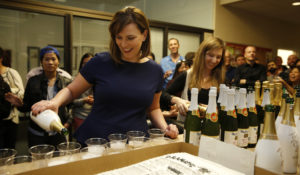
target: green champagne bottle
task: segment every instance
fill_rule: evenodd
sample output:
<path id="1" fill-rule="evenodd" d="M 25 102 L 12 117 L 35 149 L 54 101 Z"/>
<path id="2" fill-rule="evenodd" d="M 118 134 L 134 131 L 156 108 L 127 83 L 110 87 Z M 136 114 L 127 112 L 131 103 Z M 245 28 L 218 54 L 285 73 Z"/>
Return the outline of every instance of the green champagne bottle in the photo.
<path id="1" fill-rule="evenodd" d="M 221 129 L 221 135 L 220 137 L 221 141 L 224 141 L 224 135 L 225 127 L 224 129 L 225 125 L 227 111 L 226 113 L 225 109 L 227 102 L 227 89 L 229 88 L 225 86 L 227 85 L 222 85 L 221 83 L 220 88 L 220 93 L 218 101 L 220 101 L 220 110 L 218 110 L 218 116 Z"/>
<path id="2" fill-rule="evenodd" d="M 248 144 L 248 148 L 253 148 L 256 146 L 257 142 L 258 123 L 257 112 L 255 104 L 255 93 L 253 87 L 250 86 L 248 90 L 248 95 L 247 102 L 249 110 L 248 112 L 249 126 L 249 133 Z"/>
<path id="3" fill-rule="evenodd" d="M 235 104 L 234 101 L 235 91 L 234 89 L 230 89 L 228 90 L 227 99 L 227 112 L 225 124 L 224 141 L 224 142 L 232 144 L 237 145 L 237 138 L 238 124 L 236 112 L 234 104 Z"/>
<path id="4" fill-rule="evenodd" d="M 245 88 L 240 88 L 239 93 L 239 102 L 237 106 L 237 110 L 238 128 L 238 139 L 237 144 L 238 146 L 243 148 L 247 148 L 248 144 L 249 126 L 248 112 L 246 102 L 246 93 L 247 93 Z"/>
<path id="5" fill-rule="evenodd" d="M 198 88 L 192 88 L 191 91 L 191 102 L 184 125 L 184 139 L 186 143 L 190 143 L 194 145 L 199 146 L 201 134 L 201 121 L 199 112 L 198 107 Z"/>
<path id="6" fill-rule="evenodd" d="M 220 131 L 220 125 L 218 121 L 218 117 L 217 106 L 216 101 L 217 91 L 211 88 L 209 92 L 209 97 L 208 106 L 206 112 L 206 120 L 203 129 L 202 134 L 206 136 L 213 137 L 211 138 L 219 139 Z"/>

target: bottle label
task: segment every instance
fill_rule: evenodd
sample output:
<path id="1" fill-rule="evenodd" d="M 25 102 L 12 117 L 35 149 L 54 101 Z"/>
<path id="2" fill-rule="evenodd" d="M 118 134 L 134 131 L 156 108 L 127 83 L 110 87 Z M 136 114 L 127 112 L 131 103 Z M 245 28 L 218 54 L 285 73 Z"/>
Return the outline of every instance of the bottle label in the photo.
<path id="1" fill-rule="evenodd" d="M 224 142 L 227 143 L 235 145 L 237 145 L 237 134 L 238 136 L 237 131 L 225 131 L 224 136 Z"/>
<path id="2" fill-rule="evenodd" d="M 233 118 L 237 118 L 236 110 L 235 109 L 231 111 L 227 111 L 227 115 L 230 116 L 235 117 Z"/>
<path id="3" fill-rule="evenodd" d="M 200 115 L 199 110 L 193 110 L 192 113 L 193 116 L 198 116 L 196 117 L 200 118 Z"/>
<path id="4" fill-rule="evenodd" d="M 238 109 L 238 111 L 237 112 L 245 117 L 249 116 L 248 115 L 248 113 L 247 108 L 242 108 L 244 109 Z"/>
<path id="5" fill-rule="evenodd" d="M 201 131 L 190 131 L 189 136 L 189 138 L 188 143 L 192 144 L 196 146 L 199 146 L 200 143 Z M 184 141 L 186 137 L 187 134 L 185 129 L 184 131 Z"/>
<path id="6" fill-rule="evenodd" d="M 248 145 L 248 138 L 249 130 L 247 129 L 238 129 L 238 138 L 237 143 L 239 147 L 247 147 Z"/>
<path id="7" fill-rule="evenodd" d="M 216 122 L 218 121 L 218 117 L 217 113 L 209 113 L 207 114 L 206 115 L 206 119 L 208 119 L 215 123 Z"/>
<path id="8" fill-rule="evenodd" d="M 199 146 L 200 143 L 201 131 L 191 131 L 190 134 L 190 138 L 189 143 L 190 143 L 196 146 Z"/>
<path id="9" fill-rule="evenodd" d="M 249 144 L 256 144 L 257 142 L 257 135 L 258 127 L 257 126 L 253 127 L 250 126 L 249 129 L 249 139 L 248 137 L 249 141 L 248 139 Z"/>
<path id="10" fill-rule="evenodd" d="M 255 113 L 257 116 L 257 112 L 256 107 L 251 107 L 250 106 L 249 111 Z"/>

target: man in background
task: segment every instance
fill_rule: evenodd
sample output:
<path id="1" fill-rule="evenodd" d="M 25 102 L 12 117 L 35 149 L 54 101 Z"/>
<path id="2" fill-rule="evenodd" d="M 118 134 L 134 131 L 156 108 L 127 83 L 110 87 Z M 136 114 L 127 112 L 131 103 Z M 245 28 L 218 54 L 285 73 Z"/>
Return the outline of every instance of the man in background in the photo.
<path id="1" fill-rule="evenodd" d="M 238 54 L 235 58 L 236 67 L 237 67 L 246 63 L 245 57 L 241 54 Z"/>
<path id="2" fill-rule="evenodd" d="M 246 64 L 244 64 L 240 66 L 236 69 L 235 78 L 235 84 L 239 86 L 240 87 L 246 88 L 249 86 L 254 86 L 255 83 L 258 79 L 261 83 L 262 82 L 266 80 L 266 69 L 263 65 L 259 64 L 256 63 L 256 48 L 253 46 L 247 46 L 245 49 L 245 51 L 244 56 L 246 60 Z"/>
<path id="3" fill-rule="evenodd" d="M 180 56 L 180 54 L 178 52 L 180 45 L 179 47 L 179 43 L 178 39 L 174 38 L 170 38 L 168 42 L 168 48 L 170 52 L 170 55 L 167 56 L 162 59 L 160 63 L 164 73 L 164 81 L 163 88 L 167 88 L 166 87 L 168 83 L 172 78 L 173 77 L 176 65 L 179 61 L 183 61 L 184 59 L 184 57 Z"/>

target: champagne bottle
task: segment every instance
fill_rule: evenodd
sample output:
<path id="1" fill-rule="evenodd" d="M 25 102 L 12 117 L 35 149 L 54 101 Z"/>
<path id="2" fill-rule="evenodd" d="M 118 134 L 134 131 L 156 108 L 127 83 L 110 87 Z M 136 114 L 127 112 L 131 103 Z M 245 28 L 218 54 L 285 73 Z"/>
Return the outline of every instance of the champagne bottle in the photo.
<path id="1" fill-rule="evenodd" d="M 190 143 L 194 145 L 199 146 L 201 133 L 201 122 L 200 115 L 198 109 L 198 88 L 192 88 L 191 91 L 191 102 L 187 115 L 184 125 L 184 139 L 186 143 Z"/>
<path id="2" fill-rule="evenodd" d="M 54 111 L 50 110 L 46 110 L 35 116 L 33 115 L 31 111 L 30 115 L 31 119 L 38 125 L 46 131 L 48 132 L 53 131 L 55 131 L 61 134 L 62 135 L 67 136 L 69 133 L 67 129 L 63 126 L 59 117 Z"/>
<path id="3" fill-rule="evenodd" d="M 278 132 L 277 132 L 281 148 L 282 160 L 282 165 L 283 173 L 296 173 L 297 171 L 298 155 L 298 143 L 297 139 L 298 139 L 297 131 L 294 119 L 294 100 L 295 99 L 287 97 L 289 98 L 286 98 L 286 111 L 280 125 L 278 127 Z"/>
<path id="4" fill-rule="evenodd" d="M 281 100 L 282 94 L 282 84 L 280 83 L 275 83 L 275 93 L 274 98 L 275 114 L 275 119 L 277 119 L 280 109 Z"/>
<path id="5" fill-rule="evenodd" d="M 296 85 L 295 91 L 296 89 L 295 100 L 295 105 L 294 105 L 295 107 L 294 112 L 294 116 L 296 124 L 297 127 L 298 125 L 298 123 L 300 115 L 300 85 L 298 85 L 297 87 Z"/>
<path id="6" fill-rule="evenodd" d="M 216 90 L 215 90 L 211 88 L 209 92 L 209 100 L 207 109 L 206 114 L 206 120 L 202 131 L 203 135 L 217 139 L 219 139 L 220 130 L 220 126 L 218 120 L 218 116 L 216 100 L 217 93 Z"/>
<path id="7" fill-rule="evenodd" d="M 263 131 L 255 149 L 256 157 L 255 166 L 260 167 L 280 175 L 281 171 L 281 164 L 280 149 L 280 145 L 278 140 L 276 131 L 275 126 L 275 119 L 274 106 L 270 104 L 265 104 L 265 113 L 264 126 Z"/>
<path id="8" fill-rule="evenodd" d="M 238 137 L 237 144 L 238 146 L 243 148 L 247 148 L 248 144 L 249 127 L 248 112 L 246 102 L 246 93 L 247 93 L 245 88 L 240 88 L 239 93 L 239 102 L 237 107 L 237 111 L 238 129 Z"/>
<path id="9" fill-rule="evenodd" d="M 285 88 L 282 89 L 282 94 L 281 105 L 280 110 L 275 122 L 275 126 L 278 131 L 278 126 L 279 126 L 281 122 L 283 117 L 286 110 L 286 99 L 288 96 L 288 94 Z"/>
<path id="10" fill-rule="evenodd" d="M 255 95 L 253 87 L 249 87 L 248 92 L 248 96 L 249 94 L 247 105 L 248 103 L 249 109 L 248 115 L 249 123 L 249 134 L 248 147 L 250 148 L 254 148 L 256 146 L 257 140 L 258 124 L 257 113 L 255 103 Z"/>
<path id="11" fill-rule="evenodd" d="M 262 101 L 260 107 L 260 111 L 258 115 L 259 124 L 259 128 L 260 134 L 262 133 L 264 125 L 264 114 L 265 116 L 264 108 L 265 104 L 270 104 L 270 96 L 269 81 L 264 81 L 262 87 L 262 93 L 261 95 L 262 99 L 261 99 Z M 267 96 L 266 91 L 268 91 L 268 95 Z"/>
<path id="12" fill-rule="evenodd" d="M 262 131 L 261 127 L 261 123 L 264 122 L 260 120 L 263 119 L 264 113 L 264 112 L 261 106 L 262 101 L 261 94 L 261 85 L 260 81 L 256 81 L 255 84 L 255 101 L 257 114 L 258 124 L 258 130 L 257 134 L 258 134 L 257 138 L 261 137 L 260 136 L 261 131 Z"/>
<path id="13" fill-rule="evenodd" d="M 227 97 L 228 95 L 227 94 L 229 89 L 226 85 L 223 90 L 222 98 L 221 103 L 221 110 L 219 112 L 219 119 L 221 127 L 221 138 L 220 136 L 221 141 L 224 141 L 224 136 L 226 123 L 228 122 L 226 122 L 227 116 L 226 118 L 227 114 L 227 107 L 226 109 L 227 103 Z"/>
<path id="14" fill-rule="evenodd" d="M 235 90 L 234 89 L 230 89 L 229 91 L 228 89 L 227 104 L 227 111 L 225 129 L 224 138 L 224 142 L 232 144 L 237 145 L 237 137 L 238 125 L 236 111 L 234 105 L 235 104 L 234 101 Z"/>

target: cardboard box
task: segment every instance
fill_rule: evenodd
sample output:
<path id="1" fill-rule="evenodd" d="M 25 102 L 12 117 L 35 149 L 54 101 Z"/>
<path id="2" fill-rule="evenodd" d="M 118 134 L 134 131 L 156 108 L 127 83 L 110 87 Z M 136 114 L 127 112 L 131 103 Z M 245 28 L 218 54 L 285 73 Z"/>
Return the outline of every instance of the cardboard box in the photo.
<path id="1" fill-rule="evenodd" d="M 95 158 L 78 161 L 56 166 L 44 168 L 26 172 L 20 174 L 27 175 L 41 175 L 39 174 L 48 175 L 61 175 L 59 174 L 68 175 L 75 175 L 73 174 L 87 175 L 94 174 L 106 171 L 123 167 L 133 164 L 155 157 L 171 153 L 180 152 L 186 152 L 194 155 L 198 155 L 198 147 L 186 143 L 180 142 L 178 143 L 171 143 L 169 144 L 150 147 L 135 150 L 122 153 Z M 258 175 L 274 175 L 274 174 L 260 168 L 255 168 L 255 174 Z"/>

